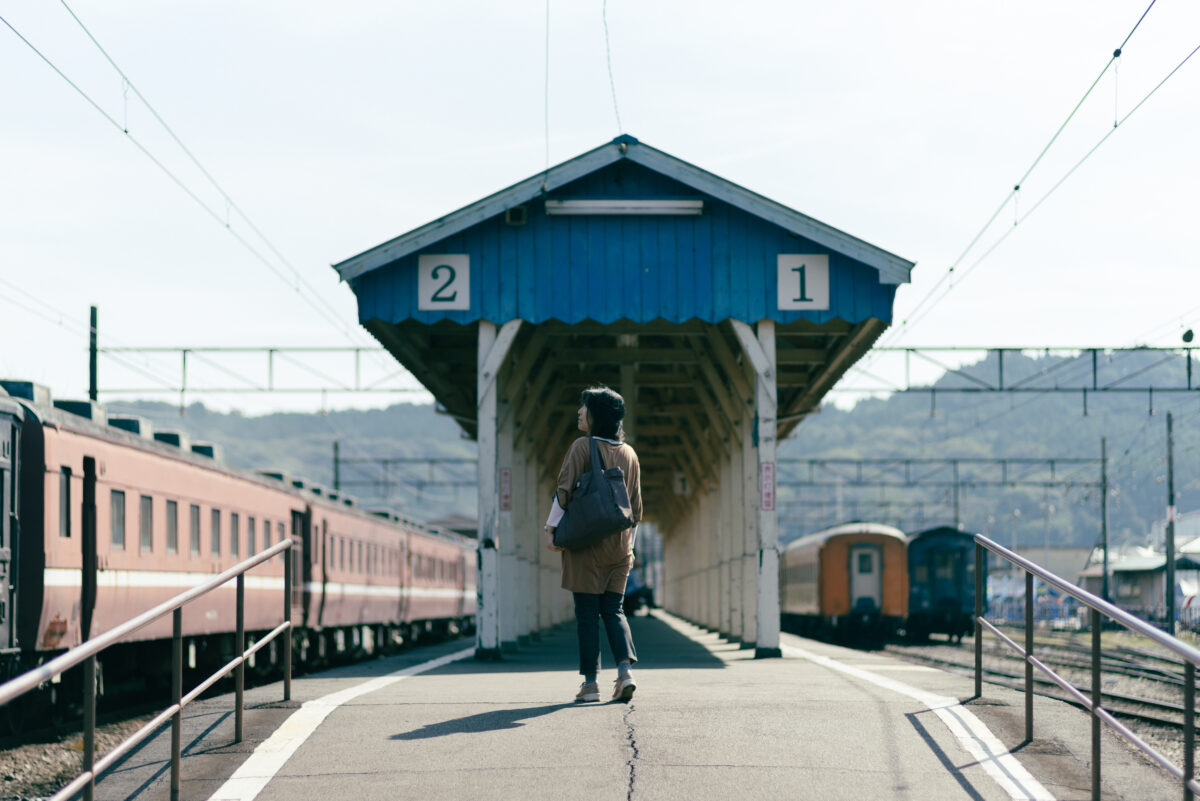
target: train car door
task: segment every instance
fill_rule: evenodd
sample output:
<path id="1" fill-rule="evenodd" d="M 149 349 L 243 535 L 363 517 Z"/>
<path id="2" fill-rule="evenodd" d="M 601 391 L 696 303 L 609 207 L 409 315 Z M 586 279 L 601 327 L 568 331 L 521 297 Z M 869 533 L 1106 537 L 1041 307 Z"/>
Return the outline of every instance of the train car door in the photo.
<path id="1" fill-rule="evenodd" d="M 933 562 L 931 600 L 935 608 L 946 610 L 957 610 L 961 603 L 966 588 L 963 551 L 957 548 L 945 547 L 932 552 Z M 970 588 L 973 594 L 973 583 Z"/>
<path id="2" fill-rule="evenodd" d="M 874 545 L 855 545 L 850 548 L 851 596 L 851 612 L 879 611 L 882 607 L 882 568 L 881 549 Z"/>
<path id="3" fill-rule="evenodd" d="M 14 408 L 10 411 L 4 406 L 0 406 L 0 652 L 17 648 L 16 632 L 14 624 L 15 616 L 16 586 L 11 568 L 19 534 L 17 471 L 15 469 L 18 451 L 19 419 L 16 415 L 20 408 Z"/>
<path id="4" fill-rule="evenodd" d="M 308 615 L 312 570 L 311 555 L 312 549 L 310 523 L 312 517 L 306 508 L 304 511 L 292 511 L 291 534 L 294 544 L 290 551 L 293 581 L 292 594 L 292 617 L 295 624 L 305 627 L 309 626 Z"/>
<path id="5" fill-rule="evenodd" d="M 466 576 L 467 566 L 465 553 L 456 560 L 456 570 L 457 574 L 455 584 L 457 592 L 457 614 L 460 618 L 465 616 L 466 592 Z"/>
<path id="6" fill-rule="evenodd" d="M 328 557 L 329 549 L 328 520 L 322 517 L 319 527 L 319 586 L 320 598 L 318 604 L 316 625 L 319 627 L 324 625 L 324 615 L 326 603 L 328 572 L 330 566 Z"/>
<path id="7" fill-rule="evenodd" d="M 98 559 L 97 550 L 97 510 L 96 501 L 97 477 L 96 458 L 86 455 L 83 459 L 83 488 L 81 508 L 81 582 L 80 616 L 81 639 L 85 641 L 90 638 L 90 632 L 97 596 Z"/>

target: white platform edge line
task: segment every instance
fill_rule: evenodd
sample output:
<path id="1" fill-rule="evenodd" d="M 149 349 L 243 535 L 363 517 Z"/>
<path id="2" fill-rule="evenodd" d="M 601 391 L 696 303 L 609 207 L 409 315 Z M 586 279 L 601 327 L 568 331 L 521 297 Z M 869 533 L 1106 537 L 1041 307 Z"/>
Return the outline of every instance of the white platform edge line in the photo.
<path id="1" fill-rule="evenodd" d="M 252 801 L 334 709 L 362 695 L 384 688 L 405 678 L 427 672 L 473 655 L 476 650 L 472 647 L 442 657 L 412 666 L 306 702 L 295 712 L 266 740 L 261 743 L 250 756 L 218 790 L 210 797 L 208 801 Z"/>
<path id="2" fill-rule="evenodd" d="M 1017 760 L 977 717 L 954 698 L 937 695 L 872 672 L 843 664 L 831 658 L 812 653 L 800 648 L 784 645 L 781 650 L 786 653 L 856 677 L 923 703 L 940 718 L 966 751 L 972 755 L 983 769 L 1005 790 L 1014 801 L 1055 801 L 1055 797 Z"/>
<path id="3" fill-rule="evenodd" d="M 784 645 L 780 648 L 784 654 L 802 658 L 875 684 L 881 687 L 907 696 L 924 704 L 942 720 L 963 746 L 1011 797 L 1015 801 L 1056 801 L 1055 797 L 1038 781 L 1019 762 L 972 712 L 961 705 L 956 699 L 931 693 L 887 677 L 791 646 Z M 653 615 L 686 636 L 712 651 L 705 639 L 715 639 L 717 635 L 705 636 L 704 631 L 661 609 L 653 611 Z"/>

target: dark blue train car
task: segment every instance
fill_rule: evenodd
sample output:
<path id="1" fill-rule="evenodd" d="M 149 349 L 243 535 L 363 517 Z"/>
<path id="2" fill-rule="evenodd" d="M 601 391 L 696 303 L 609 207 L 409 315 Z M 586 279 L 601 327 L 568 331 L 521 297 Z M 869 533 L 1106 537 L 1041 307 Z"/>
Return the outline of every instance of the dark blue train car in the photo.
<path id="1" fill-rule="evenodd" d="M 975 564 L 974 534 L 949 527 L 938 527 L 911 535 L 907 542 L 907 558 L 909 577 L 909 599 L 906 632 L 910 639 L 924 641 L 933 633 L 945 634 L 951 640 L 960 641 L 965 634 L 973 631 Z"/>

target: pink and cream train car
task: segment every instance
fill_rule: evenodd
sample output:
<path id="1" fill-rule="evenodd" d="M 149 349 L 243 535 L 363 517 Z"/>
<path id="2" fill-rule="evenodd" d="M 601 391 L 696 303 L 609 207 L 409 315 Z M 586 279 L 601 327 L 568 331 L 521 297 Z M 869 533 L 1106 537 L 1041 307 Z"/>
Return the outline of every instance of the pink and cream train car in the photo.
<path id="1" fill-rule="evenodd" d="M 0 656 L 8 676 L 121 623 L 282 540 L 292 537 L 294 648 L 301 661 L 317 663 L 348 651 L 375 652 L 429 632 L 454 633 L 470 628 L 476 611 L 474 542 L 463 536 L 429 529 L 387 513 L 372 514 L 356 508 L 350 500 L 278 474 L 255 474 L 224 466 L 214 446 L 192 446 L 180 435 L 146 436 L 148 427 L 135 419 L 116 421 L 131 431 L 108 424 L 102 409 L 86 403 L 51 405 L 46 390 L 26 382 L 4 382 L 12 395 L 0 407 L 5 461 L 0 463 L 0 492 L 9 495 L 11 521 L 0 544 Z M 189 665 L 221 663 L 230 654 L 235 621 L 233 582 L 184 607 L 183 622 Z M 278 625 L 285 609 L 283 555 L 247 573 L 245 624 L 249 639 Z M 151 673 L 166 660 L 172 620 L 167 616 L 132 635 L 127 645 L 107 655 L 110 678 L 116 666 Z M 273 650 L 258 660 L 268 669 L 277 656 Z"/>

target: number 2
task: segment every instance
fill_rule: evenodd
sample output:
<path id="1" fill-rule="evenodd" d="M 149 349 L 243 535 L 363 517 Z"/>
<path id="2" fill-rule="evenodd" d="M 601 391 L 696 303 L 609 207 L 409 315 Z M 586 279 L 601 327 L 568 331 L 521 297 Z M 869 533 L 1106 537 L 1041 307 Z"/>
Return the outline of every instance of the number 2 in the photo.
<path id="1" fill-rule="evenodd" d="M 443 264 L 437 266 L 433 269 L 431 277 L 434 281 L 438 280 L 439 274 L 444 270 L 449 271 L 449 276 L 443 285 L 440 286 L 431 297 L 431 301 L 438 302 L 452 302 L 456 300 L 457 294 L 457 290 L 447 295 L 442 294 L 454 283 L 456 276 L 456 270 L 450 265 Z"/>
<path id="2" fill-rule="evenodd" d="M 799 274 L 799 297 L 795 298 L 795 302 L 811 302 L 814 300 L 806 295 L 806 275 L 805 273 L 806 267 L 804 264 L 791 269 Z"/>

